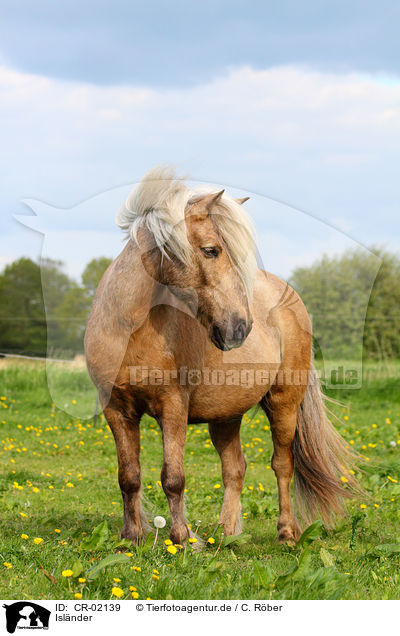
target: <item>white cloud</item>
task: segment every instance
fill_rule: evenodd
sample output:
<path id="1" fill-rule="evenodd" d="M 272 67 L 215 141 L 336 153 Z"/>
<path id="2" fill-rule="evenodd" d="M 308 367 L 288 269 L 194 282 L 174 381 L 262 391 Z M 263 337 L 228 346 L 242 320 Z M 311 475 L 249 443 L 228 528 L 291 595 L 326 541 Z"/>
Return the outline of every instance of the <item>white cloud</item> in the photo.
<path id="1" fill-rule="evenodd" d="M 399 232 L 393 204 L 397 196 L 394 161 L 398 154 L 400 84 L 381 82 L 380 76 L 324 73 L 291 66 L 259 70 L 245 67 L 233 69 L 226 75 L 201 86 L 167 90 L 127 86 L 103 86 L 61 81 L 0 68 L 0 116 L 3 123 L 0 169 L 5 178 L 2 193 L 4 204 L 2 215 L 9 217 L 17 200 L 28 197 L 49 201 L 53 206 L 69 208 L 81 200 L 105 189 L 136 180 L 155 163 L 171 161 L 196 177 L 287 201 L 316 215 L 351 230 L 362 242 L 383 241 L 388 234 L 393 238 Z M 314 239 L 311 250 L 310 226 L 292 217 L 290 222 L 297 232 L 287 246 L 288 226 L 280 213 L 277 219 L 264 218 L 255 210 L 258 232 L 271 232 L 277 245 L 280 240 L 291 256 L 279 262 L 278 250 L 274 261 L 282 273 L 305 260 L 292 241 L 298 240 L 314 255 L 333 247 L 333 242 Z M 102 199 L 97 214 L 89 215 L 95 232 L 109 232 L 116 209 Z M 2 239 L 7 257 L 21 255 L 21 231 L 16 224 L 7 226 Z M 105 248 L 98 234 L 99 248 Z M 82 229 L 88 223 L 81 218 Z M 335 239 L 334 245 L 340 247 L 340 241 Z"/>

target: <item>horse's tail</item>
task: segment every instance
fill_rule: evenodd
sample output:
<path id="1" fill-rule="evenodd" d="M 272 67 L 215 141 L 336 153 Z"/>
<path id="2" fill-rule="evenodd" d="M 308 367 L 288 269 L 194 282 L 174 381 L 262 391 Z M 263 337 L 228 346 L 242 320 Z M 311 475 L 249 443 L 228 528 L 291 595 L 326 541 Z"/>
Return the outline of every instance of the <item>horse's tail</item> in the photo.
<path id="1" fill-rule="evenodd" d="M 297 427 L 292 446 L 294 462 L 294 491 L 296 508 L 300 516 L 307 524 L 320 515 L 326 525 L 330 525 L 335 515 L 343 515 L 345 511 L 345 500 L 361 491 L 354 476 L 357 465 L 357 457 L 351 451 L 328 418 L 319 379 L 313 365 L 310 371 L 308 387 L 298 412 Z"/>

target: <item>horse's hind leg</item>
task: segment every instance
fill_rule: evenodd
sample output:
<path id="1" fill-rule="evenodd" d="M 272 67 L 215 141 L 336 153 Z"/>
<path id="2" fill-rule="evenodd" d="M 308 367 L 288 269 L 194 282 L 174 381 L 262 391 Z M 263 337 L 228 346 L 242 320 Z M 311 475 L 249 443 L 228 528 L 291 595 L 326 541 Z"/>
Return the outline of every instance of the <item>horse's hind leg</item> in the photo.
<path id="1" fill-rule="evenodd" d="M 141 511 L 141 473 L 139 460 L 140 444 L 139 417 L 133 416 L 129 419 L 118 410 L 108 405 L 104 410 L 104 414 L 113 433 L 116 446 L 119 470 L 118 476 L 124 507 L 124 519 L 121 537 L 130 539 L 135 545 L 142 536 Z"/>
<path id="2" fill-rule="evenodd" d="M 279 501 L 278 538 L 279 542 L 295 541 L 299 538 L 300 530 L 292 509 L 290 489 L 294 469 L 292 449 L 292 443 L 296 432 L 298 407 L 297 400 L 292 403 L 282 399 L 282 393 L 274 394 L 272 390 L 263 401 L 262 405 L 270 422 L 274 449 L 272 460 L 272 467 L 277 478 Z"/>
<path id="3" fill-rule="evenodd" d="M 240 515 L 241 509 L 240 498 L 243 487 L 244 479 L 246 468 L 246 463 L 241 445 L 240 434 L 240 421 L 219 424 L 209 424 L 210 437 L 221 459 L 223 481 L 225 489 L 224 499 L 219 522 L 224 528 L 224 535 L 231 535 L 236 534 L 240 531 L 241 521 Z"/>

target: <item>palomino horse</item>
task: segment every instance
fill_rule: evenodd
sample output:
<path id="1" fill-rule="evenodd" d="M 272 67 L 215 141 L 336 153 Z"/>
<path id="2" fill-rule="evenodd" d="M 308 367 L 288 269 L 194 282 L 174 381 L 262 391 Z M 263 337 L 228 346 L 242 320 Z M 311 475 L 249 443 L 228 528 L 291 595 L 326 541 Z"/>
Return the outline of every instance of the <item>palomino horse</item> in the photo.
<path id="1" fill-rule="evenodd" d="M 326 519 L 342 509 L 352 478 L 348 471 L 350 455 L 326 415 L 321 390 L 312 363 L 312 340 L 310 319 L 300 297 L 282 280 L 257 268 L 252 230 L 241 201 L 205 188 L 189 189 L 169 168 L 151 170 L 130 194 L 116 220 L 128 233 L 128 243 L 103 276 L 94 301 L 85 336 L 85 348 L 89 373 L 97 388 L 104 413 L 115 438 L 124 511 L 122 536 L 136 542 L 142 536 L 140 446 L 139 422 L 144 412 L 154 417 L 162 430 L 163 448 L 162 485 L 171 509 L 171 541 L 182 544 L 190 534 L 183 510 L 185 437 L 188 423 L 208 422 L 211 439 L 220 456 L 225 493 L 219 522 L 227 536 L 239 531 L 241 513 L 240 500 L 246 466 L 240 439 L 241 416 L 254 405 L 260 404 L 270 420 L 274 448 L 272 466 L 278 482 L 279 500 L 278 540 L 295 541 L 300 530 L 292 510 L 290 490 L 293 471 L 295 476 L 295 494 L 300 513 L 307 521 L 318 513 Z M 346 488 L 339 478 L 346 473 Z"/>

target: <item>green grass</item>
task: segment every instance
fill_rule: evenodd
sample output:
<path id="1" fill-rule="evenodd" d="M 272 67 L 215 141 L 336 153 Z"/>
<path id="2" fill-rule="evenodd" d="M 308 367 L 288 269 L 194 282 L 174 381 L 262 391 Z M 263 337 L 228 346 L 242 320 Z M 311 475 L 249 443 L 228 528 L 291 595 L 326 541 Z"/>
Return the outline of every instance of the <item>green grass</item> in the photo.
<path id="1" fill-rule="evenodd" d="M 330 531 L 318 527 L 296 548 L 278 544 L 275 537 L 278 505 L 275 477 L 269 465 L 272 449 L 268 421 L 262 413 L 253 412 L 243 421 L 242 438 L 248 466 L 242 501 L 244 518 L 243 535 L 238 542 L 217 551 L 220 539 L 217 523 L 223 495 L 218 457 L 210 442 L 206 425 L 190 426 L 186 450 L 187 518 L 201 538 L 215 537 L 215 543 L 193 553 L 190 546 L 173 554 L 167 553 L 168 524 L 161 532 L 154 551 L 150 544 L 128 551 L 132 556 L 118 555 L 121 524 L 122 506 L 117 480 L 116 457 L 112 435 L 101 415 L 96 427 L 91 420 L 77 420 L 52 406 L 43 365 L 19 364 L 0 367 L 0 405 L 1 455 L 0 493 L 2 513 L 0 523 L 0 598 L 71 599 L 77 593 L 88 599 L 110 599 L 113 587 L 121 588 L 124 598 L 131 598 L 130 586 L 134 586 L 141 599 L 222 599 L 242 598 L 265 599 L 383 599 L 400 597 L 400 397 L 396 373 L 383 376 L 376 374 L 360 390 L 330 391 L 331 396 L 346 403 L 346 407 L 333 407 L 343 420 L 338 429 L 354 448 L 368 458 L 360 480 L 367 493 L 364 499 L 348 503 L 348 515 Z M 159 482 L 162 457 L 160 432 L 154 421 L 145 417 L 142 428 L 142 460 L 144 492 L 153 516 L 161 515 L 169 519 L 167 503 Z M 79 402 L 82 371 L 60 371 L 57 380 L 58 391 L 64 391 L 66 403 Z M 117 554 L 117 562 L 96 572 L 88 570 L 106 558 L 114 559 Z M 72 569 L 73 576 L 64 577 L 61 572 Z"/>

